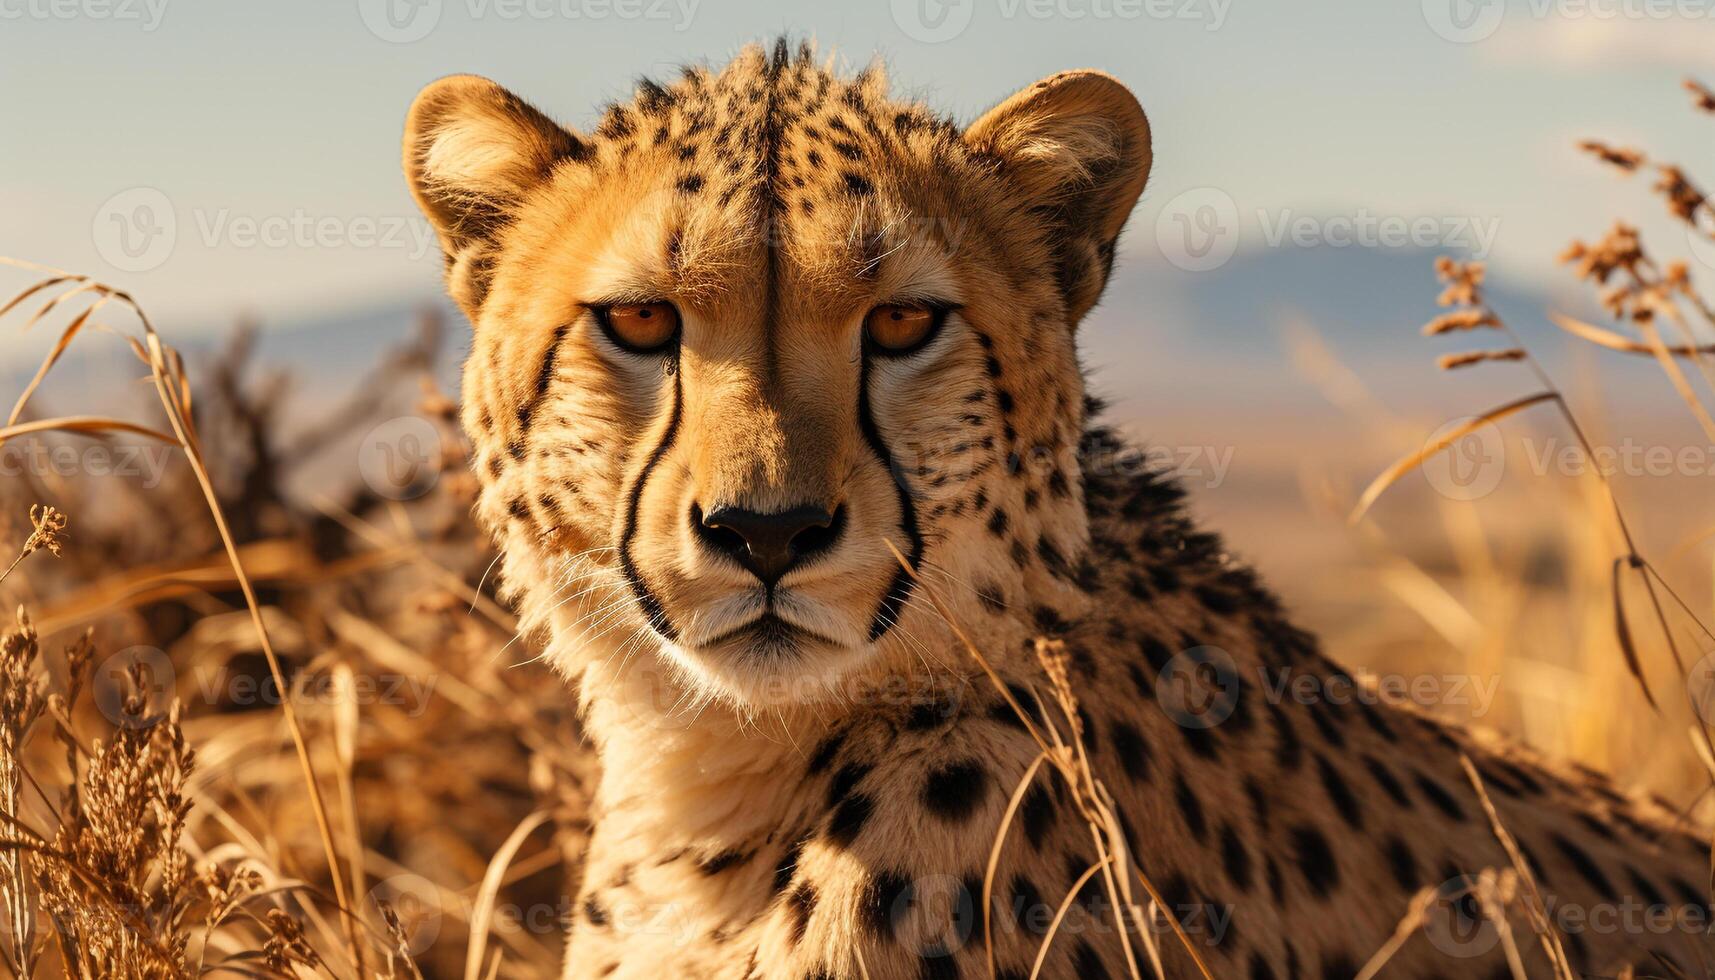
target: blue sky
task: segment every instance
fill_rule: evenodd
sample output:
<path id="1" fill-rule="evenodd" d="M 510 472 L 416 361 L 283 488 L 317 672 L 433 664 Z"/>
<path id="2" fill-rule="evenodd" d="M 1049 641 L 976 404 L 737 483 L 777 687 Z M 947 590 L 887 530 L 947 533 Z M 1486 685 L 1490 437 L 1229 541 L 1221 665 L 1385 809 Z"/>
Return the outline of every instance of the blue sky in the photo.
<path id="1" fill-rule="evenodd" d="M 627 94 L 632 78 L 691 60 L 722 61 L 743 43 L 785 31 L 812 36 L 856 67 L 880 52 L 897 87 L 965 120 L 1037 77 L 1071 67 L 1100 67 L 1131 85 L 1153 120 L 1157 169 L 1124 243 L 1134 263 L 1172 262 L 1177 224 L 1214 216 L 1249 250 L 1301 237 L 1313 247 L 1393 247 L 1381 233 L 1429 234 L 1438 250 L 1480 247 L 1502 274 L 1539 286 L 1558 276 L 1549 259 L 1569 237 L 1599 233 L 1616 213 L 1661 213 L 1641 182 L 1623 183 L 1571 152 L 1574 139 L 1598 134 L 1695 165 L 1713 156 L 1715 119 L 1694 119 L 1677 84 L 1688 73 L 1715 81 L 1715 0 L 1359 0 L 1291 4 L 1273 0 L 817 0 L 314 0 L 269 4 L 211 0 L 0 0 L 0 78 L 10 96 L 0 110 L 0 253 L 96 273 L 134 290 L 162 323 L 179 332 L 213 328 L 247 312 L 271 324 L 433 290 L 439 265 L 398 172 L 398 140 L 403 112 L 422 83 L 455 71 L 486 73 L 574 127 L 589 122 L 598 103 Z M 1646 227 L 1662 252 L 1687 253 L 1685 236 L 1665 220 Z"/>

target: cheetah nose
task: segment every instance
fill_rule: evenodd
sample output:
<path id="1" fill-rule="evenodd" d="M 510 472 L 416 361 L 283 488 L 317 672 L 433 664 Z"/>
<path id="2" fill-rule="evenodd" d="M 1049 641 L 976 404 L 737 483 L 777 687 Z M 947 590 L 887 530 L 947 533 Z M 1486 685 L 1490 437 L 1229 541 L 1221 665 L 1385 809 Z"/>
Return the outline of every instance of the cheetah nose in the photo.
<path id="1" fill-rule="evenodd" d="M 692 525 L 699 537 L 713 549 L 734 559 L 771 588 L 793 566 L 830 548 L 838 537 L 843 521 L 843 507 L 832 513 L 817 506 L 801 506 L 771 513 L 764 513 L 737 507 L 723 506 L 704 514 L 698 505 L 692 504 Z"/>

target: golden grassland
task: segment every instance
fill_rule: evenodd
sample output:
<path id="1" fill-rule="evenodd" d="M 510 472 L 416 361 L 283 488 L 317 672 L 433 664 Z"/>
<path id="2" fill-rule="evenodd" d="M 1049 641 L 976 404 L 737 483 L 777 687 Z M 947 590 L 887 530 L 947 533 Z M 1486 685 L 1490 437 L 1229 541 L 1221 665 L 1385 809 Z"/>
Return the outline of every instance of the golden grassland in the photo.
<path id="1" fill-rule="evenodd" d="M 0 440 L 156 445 L 173 451 L 158 487 L 32 471 L 0 481 L 0 538 L 17 544 L 0 586 L 16 611 L 0 642 L 0 955 L 12 976 L 548 977 L 558 972 L 561 928 L 577 878 L 596 764 L 581 739 L 570 693 L 541 666 L 492 590 L 493 551 L 467 518 L 474 493 L 452 402 L 431 383 L 440 335 L 431 322 L 317 427 L 287 431 L 278 381 L 258 376 L 244 337 L 193 376 L 129 295 L 89 278 L 10 261 L 29 282 L 0 312 L 0 326 L 54 325 L 58 340 L 0 428 Z M 1701 493 L 1696 477 L 1661 484 L 1644 514 L 1603 475 L 1535 482 L 1471 503 L 1393 485 L 1467 440 L 1536 420 L 1592 451 L 1603 419 L 1584 416 L 1483 298 L 1481 266 L 1441 262 L 1443 314 L 1424 332 L 1487 341 L 1443 357 L 1443 368 L 1497 371 L 1497 404 L 1425 445 L 1411 420 L 1393 418 L 1307 333 L 1294 352 L 1300 368 L 1361 422 L 1366 442 L 1404 455 L 1365 488 L 1334 478 L 1312 458 L 1287 473 L 1304 491 L 1293 500 L 1262 494 L 1232 514 L 1240 547 L 1253 540 L 1265 568 L 1295 569 L 1286 592 L 1337 657 L 1372 676 L 1497 678 L 1493 703 L 1430 705 L 1604 770 L 1672 802 L 1693 828 L 1710 825 L 1715 768 L 1708 737 L 1709 533 L 1677 519 L 1671 501 Z M 1563 255 L 1616 317 L 1611 328 L 1555 317 L 1571 339 L 1607 356 L 1654 358 L 1710 446 L 1715 446 L 1715 351 L 1706 344 L 1715 312 L 1685 263 L 1654 261 L 1630 227 Z M 1048 727 L 1019 712 L 1041 745 L 1040 766 L 1066 782 L 1102 856 L 1091 868 L 1123 918 L 1135 976 L 1159 976 L 1158 943 L 1190 943 L 1156 907 L 1154 887 L 1128 862 L 1111 796 L 1086 763 L 1063 650 L 1040 642 Z M 347 434 L 405 412 L 434 426 L 439 480 L 428 493 L 397 501 L 353 479 L 307 500 L 284 486 Z M 115 339 L 115 356 L 136 359 L 149 404 L 132 418 L 44 413 L 38 396 L 69 346 Z M 1537 935 L 1506 935 L 1507 944 L 1541 943 L 1568 977 L 1526 863 L 1489 870 L 1473 885 L 1484 909 L 1523 908 Z M 1691 231 L 1715 241 L 1715 208 L 1676 166 L 1659 166 L 1656 190 Z M 1590 142 L 1583 149 L 1627 175 L 1650 165 L 1641 153 Z M 1438 896 L 1431 888 L 1401 910 L 1400 939 L 1418 927 Z M 1715 113 L 1715 95 L 1689 84 L 1698 109 Z M 1362 973 L 1373 976 L 1398 943 L 1387 943 Z"/>

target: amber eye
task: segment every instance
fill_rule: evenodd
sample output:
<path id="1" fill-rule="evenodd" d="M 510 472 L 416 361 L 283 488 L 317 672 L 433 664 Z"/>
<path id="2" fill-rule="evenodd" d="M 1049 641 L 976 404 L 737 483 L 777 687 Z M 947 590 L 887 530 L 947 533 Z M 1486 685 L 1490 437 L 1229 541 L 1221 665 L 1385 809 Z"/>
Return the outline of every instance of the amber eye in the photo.
<path id="1" fill-rule="evenodd" d="M 664 301 L 642 304 L 617 304 L 595 308 L 596 316 L 611 338 L 622 348 L 639 353 L 659 350 L 675 339 L 679 329 L 679 313 L 672 304 Z"/>
<path id="2" fill-rule="evenodd" d="M 911 352 L 926 343 L 934 333 L 941 316 L 936 310 L 922 306 L 895 304 L 883 304 L 872 309 L 865 318 L 865 339 L 879 351 L 888 354 L 902 354 Z"/>

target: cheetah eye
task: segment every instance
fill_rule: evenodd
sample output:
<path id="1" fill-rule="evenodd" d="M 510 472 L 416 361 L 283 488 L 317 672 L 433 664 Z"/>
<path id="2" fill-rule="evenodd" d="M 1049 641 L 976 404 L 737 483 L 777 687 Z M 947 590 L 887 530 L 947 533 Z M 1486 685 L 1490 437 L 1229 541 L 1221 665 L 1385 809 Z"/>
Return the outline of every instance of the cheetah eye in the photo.
<path id="1" fill-rule="evenodd" d="M 639 304 L 616 304 L 593 307 L 593 313 L 609 337 L 621 348 L 634 353 L 651 353 L 661 350 L 677 338 L 680 324 L 679 312 L 671 303 L 659 301 Z"/>
<path id="2" fill-rule="evenodd" d="M 866 342 L 878 353 L 893 356 L 909 354 L 926 345 L 935 334 L 945 315 L 945 310 L 923 305 L 897 304 L 883 304 L 872 309 L 866 316 L 864 329 Z"/>

